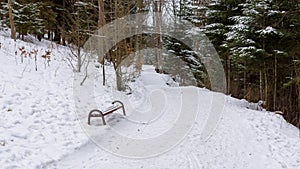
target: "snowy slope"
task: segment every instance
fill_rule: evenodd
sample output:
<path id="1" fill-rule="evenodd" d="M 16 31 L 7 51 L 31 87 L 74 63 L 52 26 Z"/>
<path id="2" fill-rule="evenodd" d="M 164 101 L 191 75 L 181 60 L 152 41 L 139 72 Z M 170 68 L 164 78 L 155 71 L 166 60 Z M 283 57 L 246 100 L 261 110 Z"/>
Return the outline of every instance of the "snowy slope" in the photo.
<path id="1" fill-rule="evenodd" d="M 83 133 L 77 121 L 73 111 L 72 82 L 73 74 L 71 69 L 64 65 L 63 58 L 64 49 L 52 49 L 52 64 L 45 66 L 44 60 L 41 56 L 50 44 L 46 42 L 42 43 L 35 42 L 37 45 L 22 42 L 18 41 L 16 44 L 8 38 L 0 36 L 0 42 L 3 44 L 0 50 L 0 114 L 0 141 L 6 145 L 0 147 L 0 168 L 34 168 L 42 164 L 54 161 L 61 158 L 89 140 Z M 21 63 L 20 53 L 18 47 L 24 46 L 27 51 L 35 48 L 39 50 L 38 65 L 38 71 L 35 71 L 34 58 L 24 58 L 24 63 Z M 19 52 L 15 56 L 15 51 Z"/>
<path id="2" fill-rule="evenodd" d="M 299 130 L 285 121 L 282 117 L 271 112 L 262 112 L 246 109 L 243 101 L 226 96 L 226 102 L 221 119 L 215 131 L 207 141 L 202 143 L 200 134 L 209 111 L 212 106 L 212 100 L 214 93 L 207 90 L 193 87 L 168 87 L 165 82 L 169 81 L 167 76 L 157 74 L 148 66 L 133 86 L 136 90 L 131 97 L 133 108 L 127 110 L 129 114 L 135 108 L 149 109 L 147 102 L 156 102 L 149 96 L 154 91 L 163 91 L 167 102 L 163 116 L 154 122 L 152 126 L 132 124 L 118 114 L 107 117 L 107 121 L 117 129 L 135 138 L 150 137 L 169 128 L 176 117 L 171 111 L 179 104 L 176 98 L 180 92 L 187 93 L 195 90 L 200 99 L 199 101 L 200 111 L 191 130 L 182 142 L 174 148 L 164 154 L 151 158 L 137 159 L 123 158 L 112 154 L 100 148 L 90 140 L 83 129 L 84 124 L 80 124 L 81 115 L 76 116 L 73 99 L 73 72 L 64 60 L 68 55 L 68 50 L 62 47 L 55 46 L 52 50 L 52 60 L 49 66 L 45 64 L 43 59 L 39 57 L 38 62 L 38 71 L 35 71 L 34 59 L 26 58 L 21 64 L 19 56 L 14 54 L 18 47 L 23 46 L 27 49 L 39 48 L 39 56 L 51 45 L 47 42 L 30 44 L 19 41 L 15 43 L 4 36 L 0 36 L 0 42 L 4 44 L 0 50 L 0 111 L 1 115 L 0 122 L 0 143 L 6 143 L 0 146 L 0 168 L 46 168 L 50 169 L 57 168 L 98 168 L 109 169 L 158 168 L 183 169 L 187 168 L 194 169 L 230 169 L 234 168 L 241 169 L 251 168 L 274 169 L 298 169 L 300 165 L 300 145 Z M 99 107 L 105 107 L 110 104 L 112 97 L 109 88 L 98 86 L 99 100 Z M 91 128 L 101 132 L 109 131 L 108 127 L 96 125 Z M 114 73 L 108 72 L 112 79 Z M 83 112 L 82 116 L 86 117 L 87 112 Z M 100 123 L 102 121 L 94 121 L 93 124 Z M 187 106 L 184 111 L 190 111 Z"/>

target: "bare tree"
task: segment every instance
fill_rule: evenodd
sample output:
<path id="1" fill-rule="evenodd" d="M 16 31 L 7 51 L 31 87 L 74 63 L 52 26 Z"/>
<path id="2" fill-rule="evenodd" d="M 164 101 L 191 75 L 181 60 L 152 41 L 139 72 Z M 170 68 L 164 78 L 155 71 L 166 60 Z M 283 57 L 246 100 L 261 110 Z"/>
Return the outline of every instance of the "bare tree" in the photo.
<path id="1" fill-rule="evenodd" d="M 74 8 L 64 17 L 66 17 L 68 21 L 65 26 L 70 27 L 68 31 L 64 33 L 66 35 L 66 39 L 68 43 L 68 45 L 72 54 L 71 56 L 77 59 L 77 64 L 76 69 L 77 72 L 81 72 L 81 70 L 85 60 L 87 59 L 85 54 L 86 53 L 82 52 L 82 48 L 89 37 L 97 27 L 97 20 L 94 19 L 97 18 L 97 14 L 94 18 L 96 11 L 92 3 L 81 1 L 77 0 L 79 1 L 74 1 L 74 5 L 73 3 Z"/>

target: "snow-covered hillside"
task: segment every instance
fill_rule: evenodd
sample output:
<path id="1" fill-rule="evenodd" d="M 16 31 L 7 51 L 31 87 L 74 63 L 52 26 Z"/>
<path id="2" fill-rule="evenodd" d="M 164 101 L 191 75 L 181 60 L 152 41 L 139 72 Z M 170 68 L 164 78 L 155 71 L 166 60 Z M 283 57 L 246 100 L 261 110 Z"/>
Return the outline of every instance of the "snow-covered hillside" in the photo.
<path id="1" fill-rule="evenodd" d="M 212 100 L 215 93 L 207 90 L 193 87 L 176 87 L 176 84 L 171 87 L 165 84 L 170 80 L 167 76 L 156 74 L 151 66 L 147 66 L 140 76 L 133 85 L 137 92 L 132 94 L 131 99 L 133 108 L 149 109 L 147 101 L 156 102 L 146 95 L 153 91 L 162 90 L 167 100 L 167 106 L 163 108 L 163 114 L 152 126 L 131 124 L 123 117 L 116 114 L 106 117 L 109 124 L 113 124 L 115 128 L 137 138 L 151 137 L 160 132 L 164 131 L 172 125 L 176 117 L 170 110 L 179 105 L 176 93 L 194 91 L 198 92 L 200 110 L 191 130 L 182 142 L 169 151 L 155 157 L 139 159 L 124 158 L 110 153 L 97 146 L 87 135 L 84 124 L 80 124 L 81 116 L 87 117 L 88 112 L 81 112 L 79 116 L 75 113 L 73 91 L 73 72 L 66 59 L 69 55 L 68 49 L 61 46 L 52 45 L 45 41 L 41 42 L 27 43 L 19 41 L 15 42 L 0 34 L 0 42 L 2 46 L 0 50 L 0 163 L 0 169 L 19 168 L 41 168 L 54 169 L 74 168 L 133 169 L 137 168 L 154 169 L 189 169 L 251 169 L 255 168 L 262 169 L 298 169 L 300 165 L 300 145 L 299 130 L 284 120 L 280 115 L 276 115 L 272 112 L 250 110 L 245 107 L 243 101 L 223 95 L 226 99 L 223 113 L 215 131 L 207 141 L 200 141 L 203 124 L 207 119 L 210 108 L 214 106 Z M 112 100 L 112 93 L 108 87 L 98 86 L 97 91 L 102 95 L 99 99 L 99 107 L 106 107 Z M 36 72 L 34 58 L 26 58 L 21 62 L 19 47 L 24 46 L 26 50 L 38 49 L 37 70 Z M 51 49 L 51 60 L 50 65 L 41 57 L 47 49 Z M 110 130 L 108 126 L 94 125 L 93 129 L 101 132 Z M 183 107 L 184 111 L 189 111 L 192 107 Z M 93 124 L 101 123 L 101 121 L 94 121 Z M 133 109 L 126 110 L 129 114 Z M 96 79 L 102 79 L 99 74 Z M 112 71 L 107 73 L 113 75 Z M 15 56 L 15 51 L 19 52 Z"/>

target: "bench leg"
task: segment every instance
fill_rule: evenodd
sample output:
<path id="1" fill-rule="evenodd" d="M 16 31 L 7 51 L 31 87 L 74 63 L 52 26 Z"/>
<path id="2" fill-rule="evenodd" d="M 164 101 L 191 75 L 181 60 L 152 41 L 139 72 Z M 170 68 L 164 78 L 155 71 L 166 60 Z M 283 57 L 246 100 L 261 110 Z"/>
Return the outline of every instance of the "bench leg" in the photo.
<path id="1" fill-rule="evenodd" d="M 106 125 L 105 119 L 103 115 L 102 116 L 103 125 Z"/>
<path id="2" fill-rule="evenodd" d="M 126 116 L 125 109 L 123 105 L 122 104 L 123 115 Z"/>
<path id="3" fill-rule="evenodd" d="M 97 112 L 100 113 L 103 121 L 103 124 L 106 125 L 106 124 L 103 113 L 99 110 L 97 109 L 93 109 L 95 110 L 91 110 L 88 116 L 88 125 L 90 125 L 91 121 L 91 117 L 93 117 L 92 114 L 93 112 Z"/>
<path id="4" fill-rule="evenodd" d="M 89 114 L 88 119 L 88 125 L 90 125 L 90 118 L 91 118 Z"/>
<path id="5" fill-rule="evenodd" d="M 112 102 L 112 104 L 119 103 L 121 104 L 123 112 L 123 115 L 126 116 L 124 105 L 121 101 L 117 100 L 116 100 Z"/>

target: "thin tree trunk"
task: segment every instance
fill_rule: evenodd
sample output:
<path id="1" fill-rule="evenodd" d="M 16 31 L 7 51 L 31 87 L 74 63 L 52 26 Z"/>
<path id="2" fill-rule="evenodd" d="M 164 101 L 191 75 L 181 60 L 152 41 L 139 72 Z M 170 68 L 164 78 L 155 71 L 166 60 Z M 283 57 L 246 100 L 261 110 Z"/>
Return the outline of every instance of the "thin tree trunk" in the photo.
<path id="1" fill-rule="evenodd" d="M 183 12 L 183 0 L 180 0 L 179 2 L 180 6 L 180 10 L 179 15 L 180 13 L 180 19 L 181 19 Z"/>
<path id="2" fill-rule="evenodd" d="M 296 77 L 296 84 L 295 86 L 296 90 L 297 104 L 298 102 L 297 106 L 297 109 L 300 110 L 300 70 L 299 65 L 297 65 L 294 61 L 294 69 Z M 300 127 L 300 112 L 297 112 L 297 127 Z M 300 130 L 299 132 L 299 138 L 300 136 Z M 295 60 L 295 57 L 292 58 Z"/>
<path id="3" fill-rule="evenodd" d="M 163 53 L 162 55 L 163 47 L 163 41 L 162 37 L 163 38 L 161 33 L 162 31 L 162 12 L 163 0 L 160 0 L 159 3 L 159 21 L 158 19 L 159 23 L 159 34 L 160 32 L 159 37 L 159 62 L 160 70 L 161 72 L 159 73 L 163 73 Z"/>
<path id="4" fill-rule="evenodd" d="M 276 110 L 276 106 L 277 102 L 276 104 L 277 94 L 277 56 L 275 52 L 275 56 L 274 65 L 275 63 L 274 72 L 274 94 L 273 98 L 274 96 L 273 101 L 273 110 Z"/>
<path id="5" fill-rule="evenodd" d="M 264 80 L 265 78 L 265 92 L 264 90 L 265 97 L 264 95 L 265 98 L 264 99 L 267 103 L 268 104 L 269 103 L 268 96 L 268 81 L 267 77 L 268 79 L 268 74 L 267 69 L 265 64 L 264 62 L 264 67 L 265 75 Z"/>
<path id="6" fill-rule="evenodd" d="M 116 68 L 116 77 L 117 89 L 118 91 L 122 91 L 123 90 L 122 83 L 122 74 L 121 67 L 117 67 L 119 68 Z"/>
<path id="7" fill-rule="evenodd" d="M 162 40 L 162 35 L 160 34 L 161 30 L 161 26 L 162 10 L 162 0 L 158 1 L 155 1 L 154 4 L 154 12 L 156 12 L 155 17 L 155 21 L 154 19 L 156 30 L 157 35 L 155 36 L 156 56 L 156 70 L 160 73 L 162 73 Z"/>
<path id="8" fill-rule="evenodd" d="M 140 50 L 140 45 L 142 40 L 142 36 L 140 35 L 136 35 L 135 44 L 135 53 L 137 53 L 136 70 L 139 75 L 142 70 L 142 66 L 144 61 L 143 60 L 143 56 Z M 137 4 L 138 8 L 137 13 L 141 12 L 144 7 L 143 0 L 138 0 Z M 140 15 L 138 15 L 136 19 L 137 19 L 137 23 L 141 23 L 141 19 L 142 19 Z M 140 31 L 141 33 L 141 28 L 138 24 L 139 27 L 137 28 L 139 33 Z"/>
<path id="9" fill-rule="evenodd" d="M 81 54 L 81 50 L 79 44 L 77 47 L 77 59 L 78 57 L 77 70 L 79 72 L 81 72 L 82 61 Z"/>
<path id="10" fill-rule="evenodd" d="M 65 19 L 63 19 L 62 26 L 62 31 L 61 29 L 62 35 L 61 33 L 62 39 L 61 45 L 62 44 L 64 46 L 66 46 L 66 25 L 65 21 L 66 23 Z M 66 4 L 65 0 L 63 0 L 63 9 L 66 9 Z"/>
<path id="11" fill-rule="evenodd" d="M 231 92 L 231 59 L 229 55 L 227 58 L 227 94 L 230 94 Z"/>
<path id="12" fill-rule="evenodd" d="M 16 40 L 16 35 L 14 23 L 12 11 L 12 0 L 8 0 L 9 14 L 10 25 L 11 31 L 11 38 L 15 40 Z"/>
<path id="13" fill-rule="evenodd" d="M 113 57 L 114 57 L 113 59 L 116 76 L 116 81 L 117 89 L 118 91 L 122 91 L 122 72 L 120 63 L 121 63 L 120 59 L 122 44 L 120 44 L 120 45 Z M 120 11 L 119 7 L 120 7 L 117 0 L 114 3 L 114 11 L 115 19 L 117 19 L 122 15 L 122 11 Z M 119 24 L 115 24 L 114 27 L 115 30 L 119 30 L 120 29 Z M 118 36 L 118 34 L 114 35 L 117 36 Z M 118 37 L 114 37 L 116 38 Z"/>
<path id="14" fill-rule="evenodd" d="M 176 10 L 176 4 L 175 0 L 172 0 L 173 16 L 174 15 L 175 16 L 177 16 L 173 18 L 175 18 L 175 22 L 176 22 L 176 18 L 178 16 Z"/>
<path id="15" fill-rule="evenodd" d="M 98 28 L 102 27 L 105 23 L 104 7 L 104 1 L 102 0 L 98 0 L 99 13 L 97 14 L 99 15 L 98 18 L 99 16 L 98 20 L 99 18 L 98 23 Z"/>
<path id="16" fill-rule="evenodd" d="M 99 13 L 97 14 L 99 15 L 98 22 L 98 28 L 100 28 L 105 25 L 106 20 L 105 22 L 104 6 L 104 1 L 102 0 L 98 0 Z M 103 86 L 105 86 L 106 77 L 105 74 L 105 57 L 103 56 L 99 56 L 98 61 L 102 64 L 102 68 L 103 76 L 102 75 Z M 101 48 L 98 50 L 105 50 L 104 44 L 105 46 L 104 40 L 99 40 L 98 43 L 99 43 L 98 47 Z"/>
<path id="17" fill-rule="evenodd" d="M 262 70 L 260 70 L 260 85 L 259 83 L 260 87 L 260 99 L 263 99 L 263 83 Z M 266 99 L 265 97 L 264 101 Z"/>
<path id="18" fill-rule="evenodd" d="M 247 71 L 246 73 L 247 69 L 245 67 L 243 74 L 244 78 L 243 76 L 243 81 L 244 95 L 247 93 Z M 247 62 L 245 60 L 244 65 L 246 67 Z"/>

